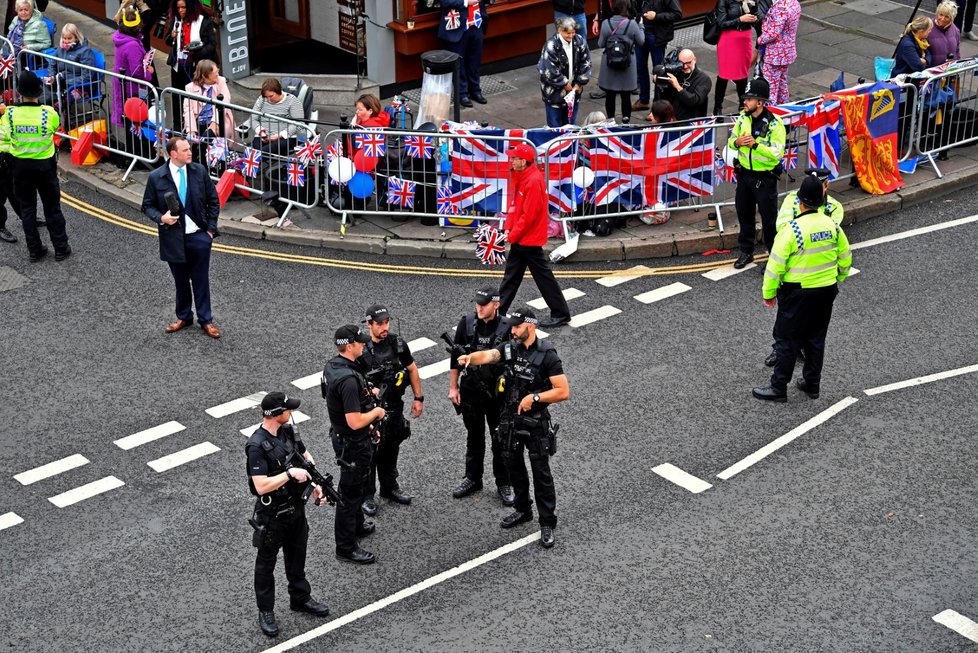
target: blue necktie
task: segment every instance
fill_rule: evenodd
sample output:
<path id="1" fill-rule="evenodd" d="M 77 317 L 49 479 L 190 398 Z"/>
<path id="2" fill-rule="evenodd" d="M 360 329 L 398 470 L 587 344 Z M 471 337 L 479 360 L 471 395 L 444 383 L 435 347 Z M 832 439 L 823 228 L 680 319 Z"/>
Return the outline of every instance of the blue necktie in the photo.
<path id="1" fill-rule="evenodd" d="M 178 168 L 179 176 L 179 184 L 178 191 L 180 200 L 182 205 L 186 206 L 187 193 L 187 189 L 186 172 L 184 167 Z"/>

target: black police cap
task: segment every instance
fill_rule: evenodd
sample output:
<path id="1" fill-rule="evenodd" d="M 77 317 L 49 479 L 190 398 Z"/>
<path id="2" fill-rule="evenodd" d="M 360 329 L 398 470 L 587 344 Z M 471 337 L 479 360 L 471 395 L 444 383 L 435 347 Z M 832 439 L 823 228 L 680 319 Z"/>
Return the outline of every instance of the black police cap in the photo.
<path id="1" fill-rule="evenodd" d="M 539 322 L 534 312 L 529 308 L 524 308 L 512 312 L 507 315 L 507 320 L 511 326 L 523 323 L 537 325 Z"/>
<path id="2" fill-rule="evenodd" d="M 334 340 L 336 345 L 347 345 L 356 342 L 365 343 L 370 339 L 366 332 L 360 330 L 360 328 L 354 325 L 344 325 L 335 331 Z"/>
<path id="3" fill-rule="evenodd" d="M 386 306 L 380 304 L 376 304 L 369 307 L 366 311 L 364 322 L 371 321 L 378 322 L 390 319 L 390 314 Z"/>
<path id="4" fill-rule="evenodd" d="M 268 416 L 275 416 L 280 415 L 287 410 L 292 410 L 297 409 L 302 402 L 297 398 L 290 397 L 284 393 L 278 391 L 269 393 L 263 397 L 261 404 L 263 415 Z"/>
<path id="5" fill-rule="evenodd" d="M 806 169 L 805 174 L 811 176 L 818 178 L 822 182 L 826 181 L 830 178 L 831 172 L 826 168 L 816 168 L 810 167 Z"/>
<path id="6" fill-rule="evenodd" d="M 495 301 L 496 302 L 500 301 L 500 297 L 498 289 L 492 286 L 487 286 L 477 290 L 474 297 L 474 301 L 478 304 L 483 306 Z"/>
<path id="7" fill-rule="evenodd" d="M 819 207 L 824 201 L 824 195 L 821 181 L 815 176 L 806 176 L 803 180 L 798 192 L 798 199 L 808 207 Z"/>
<path id="8" fill-rule="evenodd" d="M 770 88 L 768 82 L 764 79 L 760 77 L 749 80 L 742 98 L 756 98 L 766 100 L 768 100 L 770 95 Z"/>

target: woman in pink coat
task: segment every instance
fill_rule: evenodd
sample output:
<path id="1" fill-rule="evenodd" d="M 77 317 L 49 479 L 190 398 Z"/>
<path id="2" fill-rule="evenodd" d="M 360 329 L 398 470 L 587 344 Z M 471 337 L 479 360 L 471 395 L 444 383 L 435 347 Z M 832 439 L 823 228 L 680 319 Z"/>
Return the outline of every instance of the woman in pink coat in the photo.
<path id="1" fill-rule="evenodd" d="M 222 132 L 219 120 L 222 112 L 214 105 L 204 101 L 185 97 L 183 101 L 183 124 L 186 135 L 192 140 L 224 135 L 233 139 L 235 127 L 233 113 L 228 107 L 223 110 L 224 122 Z M 196 66 L 193 79 L 185 88 L 187 93 L 208 98 L 217 101 L 219 96 L 224 103 L 231 103 L 231 95 L 225 78 L 220 75 L 218 65 L 211 60 L 203 59 Z"/>
<path id="2" fill-rule="evenodd" d="M 770 103 L 775 104 L 787 103 L 789 99 L 788 86 L 788 66 L 796 60 L 796 42 L 797 30 L 801 14 L 801 7 L 798 0 L 774 0 L 770 10 L 763 20 L 761 36 L 757 40 L 762 63 L 761 68 L 763 78 L 768 81 L 770 88 Z"/>

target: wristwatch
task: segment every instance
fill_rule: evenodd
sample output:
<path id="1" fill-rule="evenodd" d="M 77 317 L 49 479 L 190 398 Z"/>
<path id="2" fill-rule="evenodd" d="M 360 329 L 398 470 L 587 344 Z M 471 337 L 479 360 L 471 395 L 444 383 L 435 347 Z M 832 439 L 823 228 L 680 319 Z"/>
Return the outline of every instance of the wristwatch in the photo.
<path id="1" fill-rule="evenodd" d="M 414 400 L 420 402 L 420 403 L 424 403 L 424 396 L 422 395 L 416 395 L 414 398 Z"/>
<path id="2" fill-rule="evenodd" d="M 541 400 L 540 394 L 538 393 L 537 393 L 533 395 L 533 401 L 536 402 L 540 402 Z"/>

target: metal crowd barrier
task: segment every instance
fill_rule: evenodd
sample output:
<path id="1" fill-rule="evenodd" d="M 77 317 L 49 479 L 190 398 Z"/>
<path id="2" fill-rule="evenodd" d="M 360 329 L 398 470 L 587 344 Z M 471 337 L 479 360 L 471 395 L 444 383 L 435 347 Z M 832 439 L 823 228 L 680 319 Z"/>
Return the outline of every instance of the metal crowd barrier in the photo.
<path id="1" fill-rule="evenodd" d="M 127 179 L 138 162 L 151 165 L 160 160 L 160 148 L 156 147 L 163 126 L 149 120 L 135 123 L 124 115 L 115 115 L 112 110 L 114 94 L 121 93 L 123 108 L 129 98 L 138 98 L 146 103 L 148 118 L 154 118 L 153 107 L 161 108 L 159 92 L 150 83 L 100 68 L 63 59 L 47 53 L 22 50 L 17 55 L 16 72 L 9 75 L 14 78 L 26 67 L 35 71 L 44 83 L 43 102 L 52 106 L 58 111 L 61 122 L 58 134 L 62 139 L 76 141 L 82 131 L 91 130 L 104 135 L 104 139 L 97 137 L 94 146 L 97 150 L 118 155 L 132 160 L 122 180 Z M 84 71 L 85 80 L 69 86 L 65 80 L 69 71 Z M 0 50 L 5 51 L 10 41 L 0 44 Z"/>
<path id="2" fill-rule="evenodd" d="M 927 159 L 939 179 L 943 174 L 937 164 L 937 157 L 951 148 L 978 142 L 978 59 L 951 63 L 944 72 L 935 73 L 923 73 L 913 77 L 920 82 L 919 90 L 912 84 L 907 84 L 917 92 L 915 105 L 913 142 L 916 152 Z"/>
<path id="3" fill-rule="evenodd" d="M 164 137 L 179 135 L 187 138 L 193 146 L 195 160 L 206 166 L 212 179 L 219 181 L 228 170 L 236 171 L 234 187 L 251 195 L 257 195 L 269 206 L 283 205 L 277 226 L 282 226 L 292 208 L 307 209 L 319 205 L 323 160 L 322 151 L 304 163 L 298 158 L 301 147 L 316 142 L 317 130 L 306 122 L 270 116 L 223 99 L 211 98 L 172 88 L 165 88 L 160 97 L 164 107 L 182 106 L 181 114 L 175 117 L 171 109 L 164 117 Z M 206 105 L 211 108 L 211 122 L 201 126 L 188 124 Z M 227 110 L 234 114 L 234 124 L 228 124 Z M 216 131 L 210 124 L 216 123 Z"/>

